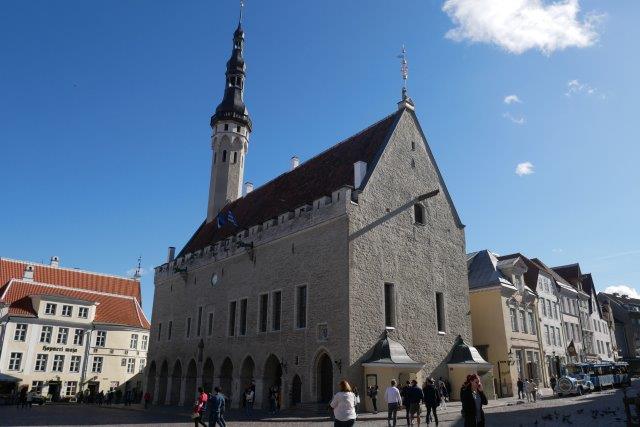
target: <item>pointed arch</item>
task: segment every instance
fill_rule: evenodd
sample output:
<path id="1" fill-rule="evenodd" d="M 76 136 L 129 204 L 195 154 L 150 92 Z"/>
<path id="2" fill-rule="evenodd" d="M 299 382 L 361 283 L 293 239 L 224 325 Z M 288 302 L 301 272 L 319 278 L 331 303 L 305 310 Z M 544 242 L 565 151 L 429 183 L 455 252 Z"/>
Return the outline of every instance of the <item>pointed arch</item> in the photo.
<path id="1" fill-rule="evenodd" d="M 314 385 L 315 397 L 318 402 L 326 403 L 330 401 L 333 395 L 334 380 L 333 379 L 333 362 L 327 350 L 323 348 L 321 348 L 316 355 L 314 362 Z"/>
<path id="2" fill-rule="evenodd" d="M 145 391 L 148 391 L 152 396 L 155 392 L 156 380 L 157 373 L 156 362 L 152 360 L 147 369 L 146 376 L 146 387 Z"/>
<path id="3" fill-rule="evenodd" d="M 241 388 L 244 389 L 248 385 L 254 380 L 255 362 L 251 356 L 246 356 L 241 366 L 240 379 L 241 384 Z"/>
<path id="4" fill-rule="evenodd" d="M 213 392 L 214 372 L 214 366 L 213 362 L 211 358 L 207 357 L 203 366 L 202 375 L 202 386 L 205 392 L 209 393 Z"/>
<path id="5" fill-rule="evenodd" d="M 157 400 L 157 404 L 164 404 L 166 400 L 167 395 L 168 377 L 169 376 L 168 369 L 168 364 L 166 358 L 162 363 L 158 380 L 159 382 L 159 386 Z"/>
<path id="6" fill-rule="evenodd" d="M 294 406 L 301 403 L 302 399 L 302 382 L 301 377 L 297 374 L 295 374 L 292 380 L 291 393 L 291 405 Z"/>
<path id="7" fill-rule="evenodd" d="M 262 396 L 263 408 L 269 408 L 269 399 L 270 389 L 275 387 L 278 391 L 282 392 L 282 369 L 280 360 L 274 354 L 270 354 L 266 359 L 263 371 L 263 391 Z"/>
<path id="8" fill-rule="evenodd" d="M 220 383 L 220 387 L 222 390 L 222 392 L 229 400 L 231 402 L 233 395 L 233 390 L 232 386 L 233 382 L 233 364 L 230 358 L 226 357 L 223 362 L 220 369 L 220 377 L 219 375 Z M 231 403 L 228 404 L 231 406 Z"/>
<path id="9" fill-rule="evenodd" d="M 195 360 L 191 359 L 188 365 L 186 373 L 185 394 L 184 405 L 191 405 L 195 400 L 197 396 L 196 390 L 197 384 L 197 366 Z"/>
<path id="10" fill-rule="evenodd" d="M 178 358 L 174 363 L 171 375 L 170 403 L 173 405 L 178 405 L 180 401 L 182 385 L 182 374 L 183 376 L 182 364 Z"/>

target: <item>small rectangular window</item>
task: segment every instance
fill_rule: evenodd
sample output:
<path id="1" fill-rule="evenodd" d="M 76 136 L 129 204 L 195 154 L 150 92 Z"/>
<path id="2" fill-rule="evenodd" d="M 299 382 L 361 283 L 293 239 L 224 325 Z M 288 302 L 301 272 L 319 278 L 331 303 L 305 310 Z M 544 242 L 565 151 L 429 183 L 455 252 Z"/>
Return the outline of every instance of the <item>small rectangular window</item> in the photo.
<path id="1" fill-rule="evenodd" d="M 80 370 L 81 356 L 71 356 L 70 368 L 70 372 L 73 373 L 78 373 Z"/>
<path id="2" fill-rule="evenodd" d="M 247 331 L 247 312 L 248 300 L 243 298 L 240 302 L 240 329 L 239 334 L 243 336 L 246 335 Z"/>
<path id="3" fill-rule="evenodd" d="M 62 316 L 67 317 L 71 317 L 73 308 L 71 305 L 63 305 L 62 308 Z"/>
<path id="4" fill-rule="evenodd" d="M 61 344 L 66 345 L 67 343 L 68 337 L 68 333 L 69 329 L 67 328 L 60 327 L 58 330 L 57 344 Z"/>
<path id="5" fill-rule="evenodd" d="M 235 336 L 236 318 L 237 301 L 232 301 L 229 305 L 228 331 L 228 335 L 231 336 Z"/>
<path id="6" fill-rule="evenodd" d="M 186 337 L 188 338 L 190 337 L 191 329 L 191 319 L 190 317 L 186 319 Z"/>
<path id="7" fill-rule="evenodd" d="M 446 326 L 444 296 L 442 292 L 436 292 L 436 308 L 437 324 L 438 332 L 446 332 Z"/>
<path id="8" fill-rule="evenodd" d="M 384 304 L 385 326 L 388 327 L 396 327 L 396 308 L 395 293 L 394 284 L 390 283 L 384 283 Z"/>
<path id="9" fill-rule="evenodd" d="M 169 321 L 168 325 L 167 340 L 171 340 L 172 336 L 172 321 Z"/>
<path id="10" fill-rule="evenodd" d="M 514 332 L 518 332 L 518 325 L 517 316 L 515 308 L 510 308 L 510 316 L 512 331 Z"/>
<path id="11" fill-rule="evenodd" d="M 279 331 L 281 328 L 281 317 L 282 299 L 282 295 L 281 291 L 273 292 L 272 309 L 272 331 Z"/>
<path id="12" fill-rule="evenodd" d="M 135 369 L 135 358 L 129 358 L 127 361 L 127 373 L 134 373 Z"/>
<path id="13" fill-rule="evenodd" d="M 75 395 L 76 393 L 77 385 L 77 381 L 67 381 L 66 383 L 65 392 L 65 396 L 67 397 L 71 397 Z"/>
<path id="14" fill-rule="evenodd" d="M 203 307 L 199 307 L 198 309 L 197 328 L 197 336 L 201 336 L 202 315 L 203 311 Z"/>
<path id="15" fill-rule="evenodd" d="M 260 296 L 259 317 L 259 332 L 267 332 L 268 314 L 268 304 L 269 294 L 264 294 Z"/>
<path id="16" fill-rule="evenodd" d="M 296 309 L 296 328 L 306 328 L 307 320 L 307 286 L 301 286 L 297 288 Z"/>
<path id="17" fill-rule="evenodd" d="M 162 323 L 159 323 L 158 326 L 158 333 L 157 338 L 159 341 L 161 337 L 162 327 Z"/>
<path id="18" fill-rule="evenodd" d="M 138 334 L 131 334 L 130 343 L 130 349 L 137 349 L 138 338 Z"/>
<path id="19" fill-rule="evenodd" d="M 57 305 L 52 303 L 47 303 L 45 307 L 45 314 L 50 315 L 55 315 L 56 313 Z"/>
<path id="20" fill-rule="evenodd" d="M 107 332 L 105 331 L 97 331 L 96 339 L 95 344 L 96 347 L 104 347 L 106 346 L 106 342 Z"/>
<path id="21" fill-rule="evenodd" d="M 34 367 L 34 371 L 41 372 L 42 372 L 46 371 L 48 356 L 47 354 L 38 354 L 36 358 L 35 366 Z"/>
<path id="22" fill-rule="evenodd" d="M 22 357 L 22 353 L 16 352 L 12 352 L 10 355 L 8 370 L 13 371 L 19 371 L 21 368 Z"/>
<path id="23" fill-rule="evenodd" d="M 424 225 L 425 221 L 424 220 L 424 208 L 421 204 L 417 203 L 415 204 L 414 205 L 414 219 L 416 224 L 419 224 Z"/>
<path id="24" fill-rule="evenodd" d="M 63 371 L 64 363 L 64 355 L 55 355 L 53 361 L 52 371 L 55 372 L 61 372 Z"/>
<path id="25" fill-rule="evenodd" d="M 41 331 L 40 342 L 41 343 L 50 343 L 52 334 L 53 328 L 52 326 L 43 326 Z"/>
<path id="26" fill-rule="evenodd" d="M 143 335 L 142 338 L 141 346 L 141 350 L 147 350 L 148 346 L 148 337 L 147 335 Z"/>
<path id="27" fill-rule="evenodd" d="M 14 340 L 22 342 L 26 341 L 26 336 L 28 324 L 16 324 L 16 326 L 14 336 Z"/>
<path id="28" fill-rule="evenodd" d="M 89 310 L 87 307 L 79 307 L 78 312 L 78 317 L 81 318 L 88 318 L 88 314 Z"/>
<path id="29" fill-rule="evenodd" d="M 84 340 L 84 331 L 81 329 L 75 329 L 74 334 L 74 345 L 82 345 Z"/>
<path id="30" fill-rule="evenodd" d="M 95 373 L 100 373 L 102 372 L 103 358 L 102 356 L 95 356 L 93 357 L 92 368 L 92 372 Z"/>
<path id="31" fill-rule="evenodd" d="M 212 312 L 208 313 L 208 328 L 207 335 L 210 336 L 212 335 L 213 331 L 213 326 L 214 314 L 215 313 Z"/>

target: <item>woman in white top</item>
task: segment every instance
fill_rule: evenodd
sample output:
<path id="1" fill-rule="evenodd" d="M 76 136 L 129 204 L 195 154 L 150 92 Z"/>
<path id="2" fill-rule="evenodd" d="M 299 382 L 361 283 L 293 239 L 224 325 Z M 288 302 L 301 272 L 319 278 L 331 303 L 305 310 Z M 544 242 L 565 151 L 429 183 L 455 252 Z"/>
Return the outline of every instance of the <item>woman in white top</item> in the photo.
<path id="1" fill-rule="evenodd" d="M 334 413 L 334 427 L 350 427 L 354 425 L 356 419 L 355 400 L 355 396 L 349 384 L 346 380 L 342 380 L 339 384 L 340 391 L 334 395 L 330 405 Z"/>

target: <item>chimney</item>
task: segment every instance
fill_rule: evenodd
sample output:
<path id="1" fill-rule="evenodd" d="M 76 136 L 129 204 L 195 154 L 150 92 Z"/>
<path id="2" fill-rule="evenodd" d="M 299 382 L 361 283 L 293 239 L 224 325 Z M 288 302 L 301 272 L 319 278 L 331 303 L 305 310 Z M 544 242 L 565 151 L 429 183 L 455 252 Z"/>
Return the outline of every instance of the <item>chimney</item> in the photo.
<path id="1" fill-rule="evenodd" d="M 23 279 L 24 281 L 33 282 L 34 280 L 34 266 L 32 265 L 27 265 L 25 268 L 23 275 Z"/>
<path id="2" fill-rule="evenodd" d="M 175 247 L 170 246 L 168 249 L 167 263 L 168 262 L 170 262 L 174 260 L 175 256 Z"/>
<path id="3" fill-rule="evenodd" d="M 354 163 L 354 187 L 355 189 L 359 189 L 366 174 L 367 170 L 367 163 L 362 161 L 358 161 Z"/>
<path id="4" fill-rule="evenodd" d="M 293 170 L 296 169 L 299 165 L 300 161 L 298 157 L 297 156 L 293 156 L 291 159 L 291 169 L 289 170 Z"/>
<path id="5" fill-rule="evenodd" d="M 245 183 L 245 195 L 249 194 L 250 193 L 254 190 L 254 184 L 248 181 L 246 182 Z"/>
<path id="6" fill-rule="evenodd" d="M 59 267 L 59 257 L 57 256 L 52 256 L 50 259 L 50 266 L 55 268 Z"/>

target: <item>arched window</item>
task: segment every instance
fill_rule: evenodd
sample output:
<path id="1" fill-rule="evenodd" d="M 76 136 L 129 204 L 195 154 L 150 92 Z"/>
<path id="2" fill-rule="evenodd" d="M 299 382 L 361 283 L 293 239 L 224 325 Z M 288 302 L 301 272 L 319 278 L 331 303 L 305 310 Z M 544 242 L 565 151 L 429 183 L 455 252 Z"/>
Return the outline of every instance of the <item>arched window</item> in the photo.
<path id="1" fill-rule="evenodd" d="M 417 203 L 418 204 L 414 204 L 414 215 L 415 223 L 424 225 L 424 212 L 424 208 L 421 204 Z"/>
<path id="2" fill-rule="evenodd" d="M 226 150 L 223 150 L 222 161 L 223 163 L 226 162 L 226 154 L 227 154 Z"/>

